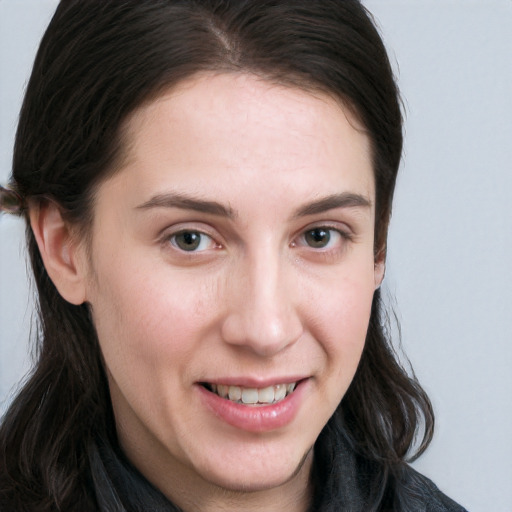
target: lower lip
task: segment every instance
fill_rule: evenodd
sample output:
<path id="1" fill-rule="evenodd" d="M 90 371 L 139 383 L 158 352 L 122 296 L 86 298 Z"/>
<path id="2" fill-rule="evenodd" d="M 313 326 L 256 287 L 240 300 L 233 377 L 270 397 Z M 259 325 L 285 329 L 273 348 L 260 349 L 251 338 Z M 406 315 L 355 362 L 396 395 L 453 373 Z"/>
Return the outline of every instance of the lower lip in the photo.
<path id="1" fill-rule="evenodd" d="M 218 417 L 235 428 L 255 433 L 272 431 L 286 426 L 291 423 L 297 414 L 303 399 L 304 393 L 307 386 L 307 379 L 299 383 L 293 392 L 284 399 L 274 404 L 261 406 L 250 406 L 241 404 L 221 397 L 205 388 L 201 385 L 197 385 L 203 404 Z"/>

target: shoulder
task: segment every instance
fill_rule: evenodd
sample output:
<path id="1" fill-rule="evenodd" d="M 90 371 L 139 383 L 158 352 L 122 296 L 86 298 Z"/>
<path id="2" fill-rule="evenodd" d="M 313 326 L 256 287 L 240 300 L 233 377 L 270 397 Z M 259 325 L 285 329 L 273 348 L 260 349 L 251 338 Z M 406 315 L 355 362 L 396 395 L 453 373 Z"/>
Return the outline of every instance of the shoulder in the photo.
<path id="1" fill-rule="evenodd" d="M 458 504 L 443 493 L 439 489 L 430 479 L 419 473 L 406 464 L 399 473 L 396 491 L 396 497 L 405 510 L 410 510 L 416 512 L 468 512 L 465 508 Z"/>
<path id="2" fill-rule="evenodd" d="M 315 446 L 314 471 L 315 487 L 314 503 L 311 512 L 347 510 L 361 512 L 369 510 L 383 512 L 468 512 L 465 508 L 458 504 L 443 493 L 430 479 L 419 473 L 403 461 L 389 462 L 368 457 L 355 448 L 354 443 L 333 421 L 330 425 L 331 430 L 325 430 Z"/>

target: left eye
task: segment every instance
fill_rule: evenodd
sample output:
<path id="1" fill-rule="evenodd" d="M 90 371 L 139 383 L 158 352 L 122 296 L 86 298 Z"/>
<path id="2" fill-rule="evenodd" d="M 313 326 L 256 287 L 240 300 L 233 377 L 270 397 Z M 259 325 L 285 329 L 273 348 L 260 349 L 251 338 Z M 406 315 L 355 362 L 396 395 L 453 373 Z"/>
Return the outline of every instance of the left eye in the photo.
<path id="1" fill-rule="evenodd" d="M 323 249 L 330 248 L 337 245 L 341 240 L 342 236 L 340 232 L 334 229 L 323 227 L 316 227 L 318 228 L 311 229 L 305 232 L 302 236 L 304 243 L 308 246 L 315 249 Z"/>
<path id="2" fill-rule="evenodd" d="M 170 240 L 172 245 L 183 251 L 190 252 L 198 252 L 206 250 L 210 248 L 214 245 L 213 239 L 209 236 L 198 231 L 182 231 L 171 236 Z"/>

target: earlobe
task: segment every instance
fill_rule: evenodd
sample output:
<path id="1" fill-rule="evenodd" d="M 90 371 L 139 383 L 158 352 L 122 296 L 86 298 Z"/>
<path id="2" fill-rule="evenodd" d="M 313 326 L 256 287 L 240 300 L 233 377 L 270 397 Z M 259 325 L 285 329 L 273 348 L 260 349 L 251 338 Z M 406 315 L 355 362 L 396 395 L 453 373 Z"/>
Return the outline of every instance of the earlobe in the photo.
<path id="1" fill-rule="evenodd" d="M 30 223 L 37 242 L 44 265 L 49 276 L 62 297 L 67 301 L 76 305 L 82 304 L 85 300 L 85 275 L 84 270 L 80 264 L 77 241 L 73 237 L 69 225 L 65 222 L 57 205 L 51 202 L 47 202 L 30 208 Z"/>
<path id="2" fill-rule="evenodd" d="M 385 251 L 380 251 L 377 255 L 375 260 L 374 269 L 374 274 L 375 290 L 377 290 L 381 285 L 385 275 L 385 267 L 386 269 L 385 260 Z"/>
<path id="3" fill-rule="evenodd" d="M 385 264 L 384 260 L 380 262 L 376 262 L 375 267 L 375 274 L 374 272 L 375 280 L 375 289 L 377 290 L 381 285 L 384 278 L 385 272 Z"/>

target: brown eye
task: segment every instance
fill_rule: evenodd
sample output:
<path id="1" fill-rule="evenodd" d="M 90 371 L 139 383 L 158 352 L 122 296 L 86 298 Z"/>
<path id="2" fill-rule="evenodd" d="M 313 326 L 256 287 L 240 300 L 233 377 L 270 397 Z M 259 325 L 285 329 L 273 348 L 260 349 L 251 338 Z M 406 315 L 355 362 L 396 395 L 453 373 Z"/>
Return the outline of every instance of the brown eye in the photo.
<path id="1" fill-rule="evenodd" d="M 209 236 L 203 233 L 195 231 L 183 231 L 176 234 L 171 237 L 171 243 L 179 249 L 188 252 L 197 252 L 205 250 L 211 247 L 213 241 Z"/>
<path id="2" fill-rule="evenodd" d="M 327 247 L 331 239 L 331 232 L 334 230 L 319 227 L 308 231 L 304 235 L 304 239 L 307 245 L 313 248 L 321 249 Z"/>

